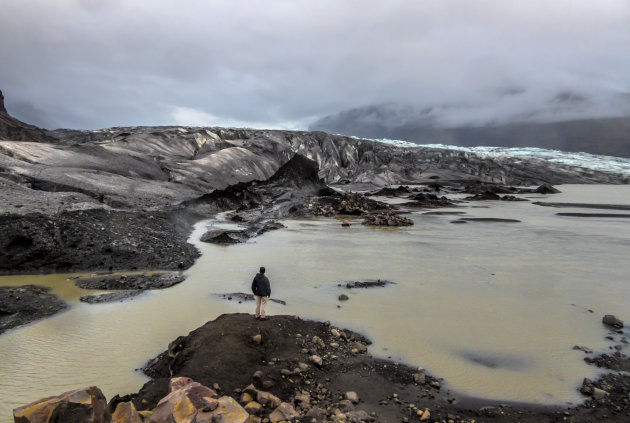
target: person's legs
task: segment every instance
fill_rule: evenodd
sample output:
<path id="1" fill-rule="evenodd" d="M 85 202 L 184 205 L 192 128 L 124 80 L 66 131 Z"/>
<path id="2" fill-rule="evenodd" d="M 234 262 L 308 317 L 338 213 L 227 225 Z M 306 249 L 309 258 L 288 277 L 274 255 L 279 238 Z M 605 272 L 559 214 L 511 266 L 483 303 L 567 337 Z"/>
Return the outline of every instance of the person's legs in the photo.
<path id="1" fill-rule="evenodd" d="M 255 313 L 255 317 L 258 318 L 260 317 L 261 309 L 261 300 L 263 297 L 256 295 L 255 298 L 256 302 Z M 264 314 L 264 311 L 263 312 Z"/>
<path id="2" fill-rule="evenodd" d="M 261 298 L 260 305 L 260 316 L 261 318 L 265 318 L 266 316 L 266 308 L 269 297 L 267 296 L 263 297 L 259 297 L 257 298 Z"/>

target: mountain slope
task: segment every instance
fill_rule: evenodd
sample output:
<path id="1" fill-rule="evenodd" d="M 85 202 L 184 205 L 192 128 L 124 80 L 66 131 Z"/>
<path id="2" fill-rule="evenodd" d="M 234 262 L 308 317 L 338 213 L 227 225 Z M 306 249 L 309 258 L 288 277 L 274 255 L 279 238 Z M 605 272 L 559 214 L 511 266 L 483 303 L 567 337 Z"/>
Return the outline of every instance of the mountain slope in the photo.
<path id="1" fill-rule="evenodd" d="M 41 141 L 54 142 L 54 138 L 46 134 L 46 131 L 18 120 L 9 115 L 4 104 L 4 97 L 1 90 L 0 93 L 0 139 L 18 141 L 32 141 L 39 142 Z"/>
<path id="2" fill-rule="evenodd" d="M 465 146 L 537 147 L 572 152 L 586 152 L 594 154 L 622 157 L 630 157 L 630 117 L 617 118 L 587 119 L 546 123 L 514 123 L 498 125 L 472 126 L 446 126 L 438 124 L 429 110 L 424 113 L 418 113 L 409 108 L 382 105 L 353 109 L 325 117 L 313 123 L 308 129 L 368 138 L 384 138 L 404 140 L 418 144 L 439 144 Z"/>

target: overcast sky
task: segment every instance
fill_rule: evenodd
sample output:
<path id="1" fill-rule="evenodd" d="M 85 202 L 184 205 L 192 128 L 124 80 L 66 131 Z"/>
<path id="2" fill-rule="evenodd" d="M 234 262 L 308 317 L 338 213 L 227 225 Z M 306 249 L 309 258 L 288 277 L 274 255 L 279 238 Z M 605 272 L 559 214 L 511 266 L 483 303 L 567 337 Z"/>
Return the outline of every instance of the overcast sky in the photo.
<path id="1" fill-rule="evenodd" d="M 0 88 L 4 93 L 8 111 L 16 117 L 44 127 L 96 128 L 123 125 L 212 125 L 304 129 L 317 118 L 351 108 L 382 103 L 410 104 L 418 108 L 437 106 L 453 112 L 447 117 L 456 123 L 479 120 L 512 119 L 555 113 L 580 116 L 610 116 L 630 113 L 630 0 L 452 0 L 369 1 L 347 0 L 225 0 L 2 0 L 0 19 Z"/>

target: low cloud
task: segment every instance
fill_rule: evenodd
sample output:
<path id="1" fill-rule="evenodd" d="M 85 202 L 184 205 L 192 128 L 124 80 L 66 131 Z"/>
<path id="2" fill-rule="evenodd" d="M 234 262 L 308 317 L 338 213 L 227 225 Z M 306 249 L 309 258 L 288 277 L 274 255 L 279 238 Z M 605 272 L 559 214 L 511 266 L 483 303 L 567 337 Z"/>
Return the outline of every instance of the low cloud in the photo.
<path id="1" fill-rule="evenodd" d="M 296 2 L 281 0 L 261 2 L 239 0 L 182 2 L 174 0 L 134 1 L 110 0 L 5 0 L 0 18 L 0 88 L 5 94 L 7 107 L 15 116 L 54 127 L 93 128 L 120 125 L 204 124 L 304 128 L 317 118 L 355 107 L 387 103 L 404 104 L 421 111 L 428 108 L 445 111 L 439 117 L 446 122 L 483 122 L 527 117 L 541 119 L 578 115 L 598 117 L 628 113 L 630 62 L 630 3 L 625 0 L 573 0 L 513 2 L 484 0 L 469 2 L 453 0 L 429 1 L 396 0 L 368 4 L 361 0 Z M 571 93 L 585 101 L 574 103 L 553 103 L 559 93 Z"/>

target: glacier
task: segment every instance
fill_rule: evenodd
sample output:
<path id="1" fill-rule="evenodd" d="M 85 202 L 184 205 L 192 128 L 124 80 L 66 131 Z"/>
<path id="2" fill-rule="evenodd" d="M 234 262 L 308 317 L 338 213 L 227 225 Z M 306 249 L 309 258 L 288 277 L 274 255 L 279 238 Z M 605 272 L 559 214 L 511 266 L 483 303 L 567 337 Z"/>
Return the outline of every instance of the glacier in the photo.
<path id="1" fill-rule="evenodd" d="M 630 159 L 610 156 L 598 155 L 582 152 L 568 152 L 532 147 L 493 147 L 487 146 L 467 147 L 439 144 L 416 144 L 402 140 L 382 139 L 373 139 L 375 141 L 399 147 L 408 148 L 430 148 L 452 150 L 468 152 L 476 155 L 482 158 L 510 158 L 537 159 L 569 166 L 577 167 L 589 170 L 601 171 L 609 173 L 616 173 L 630 178 Z"/>

